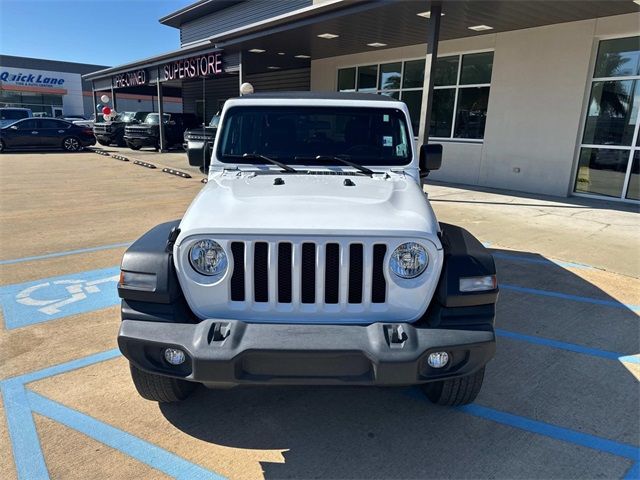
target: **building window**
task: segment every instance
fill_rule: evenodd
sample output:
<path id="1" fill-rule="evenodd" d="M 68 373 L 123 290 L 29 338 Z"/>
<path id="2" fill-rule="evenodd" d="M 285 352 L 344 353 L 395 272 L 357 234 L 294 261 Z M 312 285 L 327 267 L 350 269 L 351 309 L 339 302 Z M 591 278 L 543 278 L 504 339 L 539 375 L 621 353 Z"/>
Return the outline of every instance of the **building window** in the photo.
<path id="1" fill-rule="evenodd" d="M 628 37 L 601 41 L 599 45 L 593 76 L 590 86 L 589 99 L 578 158 L 578 167 L 574 192 L 639 201 L 640 197 L 640 141 L 638 131 L 640 116 L 640 37 Z"/>
<path id="2" fill-rule="evenodd" d="M 470 140 L 482 140 L 484 135 L 493 59 L 493 52 L 476 53 L 442 57 L 437 59 L 434 75 L 434 94 L 430 132 L 430 136 L 437 138 L 452 138 Z M 425 63 L 424 59 L 419 59 L 345 68 L 338 70 L 337 90 L 343 92 L 356 91 L 376 93 L 390 96 L 406 103 L 409 111 L 414 134 L 418 135 L 422 103 Z"/>

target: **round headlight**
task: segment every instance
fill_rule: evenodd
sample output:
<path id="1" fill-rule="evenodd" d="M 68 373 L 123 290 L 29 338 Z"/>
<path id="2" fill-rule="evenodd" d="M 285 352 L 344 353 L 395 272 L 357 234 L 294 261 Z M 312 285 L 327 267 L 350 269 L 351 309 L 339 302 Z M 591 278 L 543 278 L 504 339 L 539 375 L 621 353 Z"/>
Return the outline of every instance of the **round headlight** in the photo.
<path id="1" fill-rule="evenodd" d="M 228 263 L 226 254 L 222 247 L 213 240 L 207 239 L 196 242 L 191 248 L 189 252 L 189 260 L 195 271 L 203 275 L 210 276 L 221 275 L 226 271 Z"/>
<path id="2" fill-rule="evenodd" d="M 420 244 L 413 242 L 409 242 L 401 245 L 395 249 L 391 256 L 390 263 L 390 268 L 393 273 L 398 276 L 405 279 L 414 278 L 418 276 L 424 272 L 428 264 L 429 259 L 426 249 Z"/>

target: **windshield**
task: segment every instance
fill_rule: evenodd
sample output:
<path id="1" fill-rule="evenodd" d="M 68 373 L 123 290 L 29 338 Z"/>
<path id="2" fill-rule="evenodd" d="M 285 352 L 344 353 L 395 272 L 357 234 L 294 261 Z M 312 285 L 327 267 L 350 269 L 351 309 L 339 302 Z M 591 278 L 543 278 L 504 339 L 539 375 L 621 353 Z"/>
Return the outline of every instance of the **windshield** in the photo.
<path id="1" fill-rule="evenodd" d="M 153 113 L 147 115 L 144 122 L 146 124 L 158 124 L 159 122 L 159 114 L 155 113 Z M 171 119 L 169 114 L 163 114 L 163 122 L 167 122 Z"/>
<path id="2" fill-rule="evenodd" d="M 264 163 L 254 156 L 263 155 L 287 164 L 300 165 L 340 165 L 340 161 L 334 161 L 327 157 L 341 156 L 361 165 L 405 165 L 411 162 L 411 150 L 409 142 L 412 138 L 408 133 L 405 115 L 401 110 L 390 108 L 323 107 L 301 107 L 253 106 L 249 107 L 233 107 L 228 110 L 223 123 L 217 156 L 220 161 L 227 163 Z M 253 154 L 248 158 L 238 158 L 245 154 Z"/>
<path id="3" fill-rule="evenodd" d="M 10 109 L 2 109 L 0 112 L 0 120 L 17 120 L 30 117 L 27 110 Z"/>
<path id="4" fill-rule="evenodd" d="M 135 113 L 131 112 L 123 112 L 125 113 L 118 114 L 115 120 L 115 121 L 120 122 L 125 122 L 125 123 L 133 121 L 135 118 Z"/>
<path id="5" fill-rule="evenodd" d="M 220 115 L 214 115 L 211 119 L 208 126 L 211 127 L 217 128 L 219 124 L 220 119 Z"/>

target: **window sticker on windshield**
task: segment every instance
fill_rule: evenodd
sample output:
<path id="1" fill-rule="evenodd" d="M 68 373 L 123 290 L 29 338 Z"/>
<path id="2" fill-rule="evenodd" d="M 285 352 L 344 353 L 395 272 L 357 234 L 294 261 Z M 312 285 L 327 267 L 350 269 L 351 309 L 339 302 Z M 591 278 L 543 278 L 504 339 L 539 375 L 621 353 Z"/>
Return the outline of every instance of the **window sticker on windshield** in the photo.
<path id="1" fill-rule="evenodd" d="M 396 156 L 401 157 L 406 157 L 407 155 L 407 145 L 405 144 L 398 144 L 396 147 Z"/>
<path id="2" fill-rule="evenodd" d="M 388 114 L 384 114 L 383 117 L 383 122 L 389 122 L 389 116 Z"/>
<path id="3" fill-rule="evenodd" d="M 384 136 L 383 135 L 382 140 L 383 147 L 389 147 L 393 146 L 393 137 L 391 136 Z"/>

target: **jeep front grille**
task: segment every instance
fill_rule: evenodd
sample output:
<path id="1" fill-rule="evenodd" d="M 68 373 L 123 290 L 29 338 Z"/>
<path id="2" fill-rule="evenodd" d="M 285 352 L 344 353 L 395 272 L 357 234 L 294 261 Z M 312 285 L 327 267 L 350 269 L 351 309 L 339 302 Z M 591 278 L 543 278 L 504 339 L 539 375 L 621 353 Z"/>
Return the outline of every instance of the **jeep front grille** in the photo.
<path id="1" fill-rule="evenodd" d="M 384 274 L 384 260 L 387 249 L 386 244 L 374 244 L 368 247 L 361 243 L 334 242 L 318 243 L 305 241 L 300 243 L 255 241 L 251 242 L 232 241 L 230 249 L 234 267 L 230 282 L 230 299 L 235 302 L 249 301 L 258 304 L 273 302 L 279 304 L 320 304 L 327 305 L 385 303 L 387 286 Z"/>

